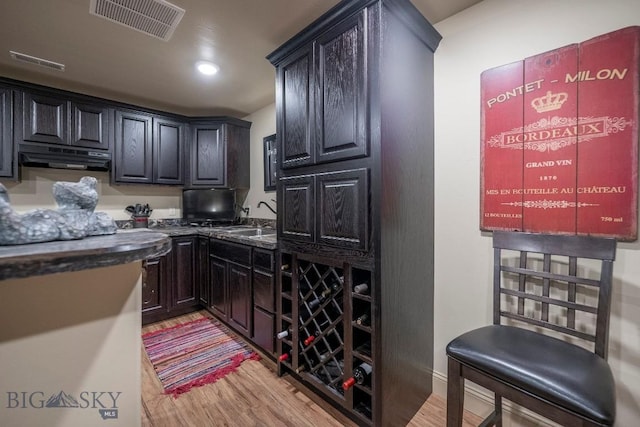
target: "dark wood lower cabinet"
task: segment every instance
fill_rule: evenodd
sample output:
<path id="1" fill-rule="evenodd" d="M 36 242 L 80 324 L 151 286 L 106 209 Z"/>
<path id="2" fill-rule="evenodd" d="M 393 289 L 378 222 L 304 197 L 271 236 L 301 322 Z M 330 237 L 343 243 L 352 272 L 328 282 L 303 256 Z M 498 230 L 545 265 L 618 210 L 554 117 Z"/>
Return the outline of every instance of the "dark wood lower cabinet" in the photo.
<path id="1" fill-rule="evenodd" d="M 245 245 L 215 239 L 211 239 L 210 248 L 210 289 L 211 297 L 210 306 L 212 313 L 227 323 L 237 331 L 248 338 L 252 337 L 253 332 L 252 311 L 253 300 L 252 295 L 251 257 L 252 247 Z"/>
<path id="2" fill-rule="evenodd" d="M 197 271 L 197 277 L 199 292 L 199 300 L 201 305 L 208 308 L 210 297 L 209 274 L 209 237 L 198 236 L 197 263 L 196 269 Z"/>
<path id="3" fill-rule="evenodd" d="M 197 273 L 196 267 L 197 237 L 187 236 L 189 237 L 174 237 L 172 240 L 172 250 L 171 254 L 172 260 L 172 278 L 173 282 L 171 288 L 172 292 L 171 297 L 170 311 L 174 311 L 182 309 L 185 307 L 197 307 L 199 303 L 198 293 L 198 289 L 196 281 Z"/>
<path id="4" fill-rule="evenodd" d="M 254 303 L 253 312 L 254 330 L 253 339 L 254 343 L 262 348 L 267 352 L 275 355 L 275 336 L 276 332 L 275 327 L 275 262 L 274 251 L 265 249 L 255 248 L 253 252 L 253 289 Z"/>
<path id="5" fill-rule="evenodd" d="M 213 313 L 223 320 L 228 322 L 227 285 L 227 261 L 211 255 L 209 263 L 210 279 L 210 303 L 209 307 Z"/>
<path id="6" fill-rule="evenodd" d="M 159 321 L 204 307 L 220 320 L 264 350 L 268 355 L 275 356 L 275 251 L 201 236 L 174 236 L 172 240 L 172 251 L 163 256 L 143 262 L 142 313 L 143 324 Z"/>
<path id="7" fill-rule="evenodd" d="M 167 257 L 165 256 L 150 259 L 143 261 L 142 282 L 142 316 L 143 324 L 149 323 L 161 320 L 167 317 L 167 294 L 166 271 Z"/>
<path id="8" fill-rule="evenodd" d="M 251 337 L 253 333 L 252 323 L 252 291 L 251 268 L 246 266 L 239 265 L 232 263 L 228 263 L 229 309 L 229 323 L 237 330 L 247 337 Z"/>
<path id="9" fill-rule="evenodd" d="M 142 323 L 147 324 L 194 311 L 199 306 L 199 288 L 195 280 L 198 276 L 197 265 L 197 236 L 181 236 L 172 238 L 172 250 L 164 256 L 147 260 L 143 263 L 142 286 Z"/>

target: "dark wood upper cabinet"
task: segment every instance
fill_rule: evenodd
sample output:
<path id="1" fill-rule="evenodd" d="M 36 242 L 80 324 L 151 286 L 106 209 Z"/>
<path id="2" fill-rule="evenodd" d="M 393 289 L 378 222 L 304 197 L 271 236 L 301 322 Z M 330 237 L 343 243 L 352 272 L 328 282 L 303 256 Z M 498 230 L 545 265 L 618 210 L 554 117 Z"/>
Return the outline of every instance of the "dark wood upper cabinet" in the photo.
<path id="1" fill-rule="evenodd" d="M 366 33 L 364 25 L 364 10 L 321 36 L 315 43 L 315 74 L 316 86 L 315 103 L 316 163 L 325 162 L 367 155 L 367 82 L 365 64 L 365 41 Z"/>
<path id="2" fill-rule="evenodd" d="M 110 146 L 109 136 L 110 114 L 110 109 L 104 106 L 93 104 L 73 102 L 71 104 L 72 129 L 71 136 L 71 145 L 98 149 L 109 150 Z"/>
<path id="3" fill-rule="evenodd" d="M 188 186 L 193 187 L 250 188 L 250 138 L 249 133 L 250 123 L 239 119 L 226 118 L 222 120 L 200 120 L 191 122 L 190 158 L 188 175 L 189 179 Z"/>
<path id="4" fill-rule="evenodd" d="M 281 190 L 278 198 L 279 202 L 278 213 L 278 221 L 281 226 L 280 237 L 292 240 L 311 243 L 315 241 L 315 224 L 316 216 L 315 193 L 315 180 L 314 176 L 307 175 L 301 176 L 288 177 L 281 180 Z"/>
<path id="5" fill-rule="evenodd" d="M 281 238 L 298 242 L 317 243 L 361 251 L 368 250 L 369 232 L 369 182 L 367 169 L 362 169 L 331 172 L 308 175 L 286 177 L 281 180 L 281 202 L 279 206 L 280 211 L 278 220 L 281 224 Z"/>
<path id="6" fill-rule="evenodd" d="M 363 251 L 368 250 L 368 187 L 368 173 L 366 169 L 352 170 L 321 174 L 316 177 L 317 183 L 317 194 L 318 204 L 316 208 L 319 213 L 317 223 L 317 240 L 321 243 Z"/>
<path id="7" fill-rule="evenodd" d="M 116 127 L 115 138 L 115 157 L 113 175 L 116 183 L 152 183 L 153 179 L 152 117 L 138 112 L 117 110 L 115 114 Z"/>
<path id="8" fill-rule="evenodd" d="M 185 131 L 186 123 L 159 116 L 154 116 L 143 112 L 124 110 L 117 110 L 115 116 L 116 125 L 115 146 L 114 179 L 115 183 L 146 183 L 184 185 L 184 156 L 186 148 Z"/>
<path id="9" fill-rule="evenodd" d="M 110 123 L 110 108 L 101 104 L 84 102 L 60 95 L 24 91 L 22 95 L 22 110 L 20 115 L 22 120 L 21 133 L 18 138 L 19 142 L 23 141 L 76 146 L 109 151 L 110 147 L 109 129 Z"/>
<path id="10" fill-rule="evenodd" d="M 219 123 L 214 123 L 210 125 L 203 124 L 192 126 L 191 153 L 191 184 L 196 185 L 223 186 L 226 184 L 226 176 L 225 163 L 226 149 L 223 134 L 223 125 Z"/>
<path id="11" fill-rule="evenodd" d="M 25 141 L 49 143 L 66 145 L 69 141 L 68 136 L 68 100 L 51 96 L 27 92 L 23 92 L 22 110 L 22 140 Z"/>
<path id="12" fill-rule="evenodd" d="M 185 130 L 185 123 L 161 118 L 153 118 L 153 182 L 160 184 L 184 184 L 184 179 Z"/>
<path id="13" fill-rule="evenodd" d="M 281 130 L 280 159 L 283 169 L 365 156 L 368 152 L 367 117 L 367 92 L 365 11 L 351 17 L 325 33 L 316 40 L 297 50 L 279 64 L 277 68 L 277 102 L 279 126 Z"/>
<path id="14" fill-rule="evenodd" d="M 315 161 L 311 126 L 313 93 L 312 89 L 313 77 L 312 71 L 313 59 L 311 45 L 298 51 L 285 60 L 277 69 L 277 94 L 279 111 L 278 116 L 280 129 L 281 149 L 279 155 L 282 169 L 311 164 Z"/>
<path id="15" fill-rule="evenodd" d="M 0 86 L 0 177 L 15 178 L 16 174 L 16 163 L 13 149 L 14 145 L 12 137 L 12 89 Z"/>

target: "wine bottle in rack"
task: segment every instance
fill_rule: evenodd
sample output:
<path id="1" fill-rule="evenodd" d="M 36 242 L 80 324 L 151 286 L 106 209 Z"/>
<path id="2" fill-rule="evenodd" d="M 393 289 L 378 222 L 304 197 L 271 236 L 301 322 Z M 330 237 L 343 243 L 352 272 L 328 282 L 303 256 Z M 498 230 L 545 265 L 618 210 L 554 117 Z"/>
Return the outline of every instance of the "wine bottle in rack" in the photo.
<path id="1" fill-rule="evenodd" d="M 362 295 L 367 295 L 369 292 L 369 285 L 366 283 L 362 283 L 355 286 L 354 285 L 353 291 L 354 293 Z"/>
<path id="2" fill-rule="evenodd" d="M 371 322 L 370 316 L 370 312 L 368 311 L 359 316 L 355 319 L 355 323 L 361 326 L 369 326 Z"/>
<path id="3" fill-rule="evenodd" d="M 333 295 L 336 295 L 341 289 L 341 284 L 343 281 L 342 277 L 337 281 L 333 280 L 330 286 L 322 291 L 319 297 L 316 298 L 309 302 L 309 306 L 312 310 L 316 308 L 325 301 Z"/>
<path id="4" fill-rule="evenodd" d="M 289 327 L 289 328 L 280 332 L 276 334 L 276 338 L 279 339 L 283 339 L 288 337 L 292 337 L 293 332 L 291 327 Z"/>
<path id="5" fill-rule="evenodd" d="M 278 357 L 278 361 L 283 362 L 290 361 L 292 358 L 291 350 L 290 352 L 284 353 Z"/>
<path id="6" fill-rule="evenodd" d="M 355 384 L 363 385 L 368 379 L 372 371 L 372 366 L 366 363 L 361 363 L 358 367 L 354 368 L 352 377 L 347 380 L 343 383 L 343 388 L 345 391 L 351 388 Z"/>
<path id="7" fill-rule="evenodd" d="M 304 345 L 307 346 L 311 345 L 318 335 L 320 335 L 320 333 L 321 332 L 317 331 L 313 334 L 308 336 L 304 341 Z"/>

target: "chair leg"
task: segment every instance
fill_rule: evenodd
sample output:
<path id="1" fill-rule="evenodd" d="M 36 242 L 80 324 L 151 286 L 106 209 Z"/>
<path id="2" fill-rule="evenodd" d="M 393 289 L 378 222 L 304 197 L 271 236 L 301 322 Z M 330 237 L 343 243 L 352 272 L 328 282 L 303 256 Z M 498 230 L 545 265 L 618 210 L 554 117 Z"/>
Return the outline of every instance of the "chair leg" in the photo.
<path id="1" fill-rule="evenodd" d="M 462 427 L 464 401 L 464 379 L 461 375 L 461 364 L 450 357 L 448 358 L 447 389 L 447 427 Z"/>
<path id="2" fill-rule="evenodd" d="M 495 396 L 494 403 L 495 419 L 495 427 L 502 427 L 502 401 L 501 396 L 496 393 Z"/>

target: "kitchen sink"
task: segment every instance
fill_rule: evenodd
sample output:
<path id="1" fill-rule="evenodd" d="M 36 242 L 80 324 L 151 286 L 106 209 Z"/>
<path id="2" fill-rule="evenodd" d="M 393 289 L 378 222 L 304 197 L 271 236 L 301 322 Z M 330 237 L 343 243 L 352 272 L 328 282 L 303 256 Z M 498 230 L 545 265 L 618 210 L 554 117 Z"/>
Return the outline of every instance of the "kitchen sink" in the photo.
<path id="1" fill-rule="evenodd" d="M 238 236 L 260 237 L 261 236 L 275 235 L 276 231 L 272 229 L 252 228 L 247 228 L 243 229 L 228 230 L 224 232 Z"/>

